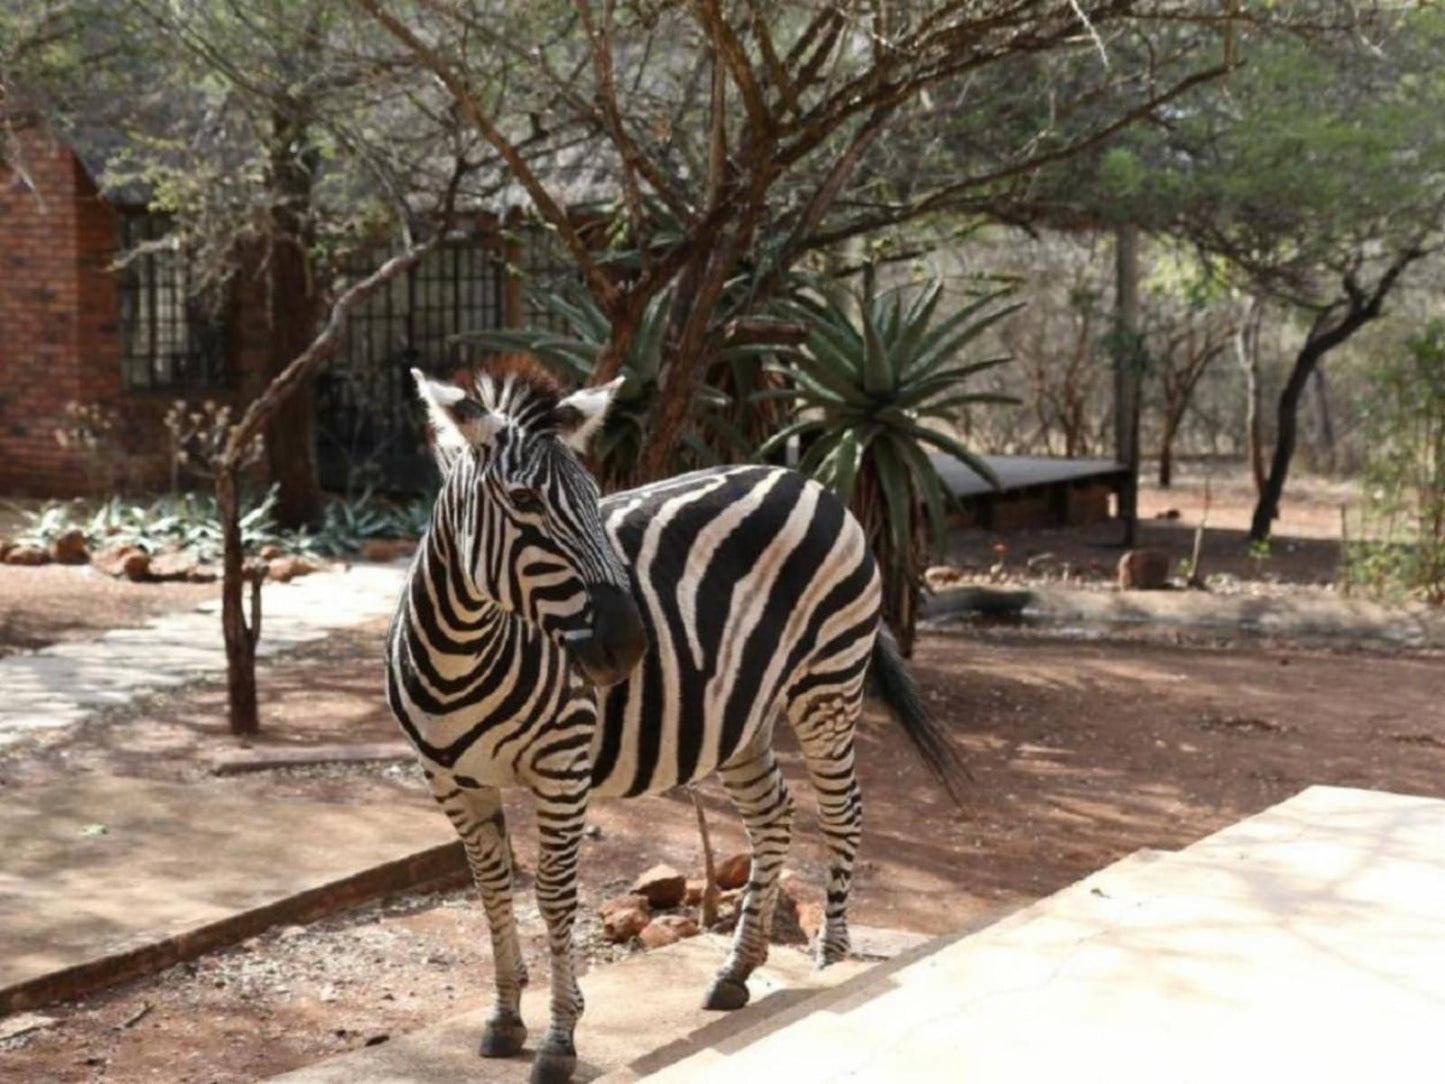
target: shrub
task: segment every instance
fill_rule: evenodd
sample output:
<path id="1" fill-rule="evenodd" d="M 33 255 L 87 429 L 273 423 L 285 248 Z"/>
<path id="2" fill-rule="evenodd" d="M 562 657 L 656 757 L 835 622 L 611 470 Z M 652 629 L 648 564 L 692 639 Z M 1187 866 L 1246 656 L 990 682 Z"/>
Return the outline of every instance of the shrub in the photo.
<path id="1" fill-rule="evenodd" d="M 1435 321 L 1407 343 L 1404 351 L 1390 356 L 1376 367 L 1365 411 L 1368 434 L 1360 537 L 1347 548 L 1346 581 L 1384 598 L 1420 598 L 1437 605 L 1445 601 L 1445 322 Z"/>

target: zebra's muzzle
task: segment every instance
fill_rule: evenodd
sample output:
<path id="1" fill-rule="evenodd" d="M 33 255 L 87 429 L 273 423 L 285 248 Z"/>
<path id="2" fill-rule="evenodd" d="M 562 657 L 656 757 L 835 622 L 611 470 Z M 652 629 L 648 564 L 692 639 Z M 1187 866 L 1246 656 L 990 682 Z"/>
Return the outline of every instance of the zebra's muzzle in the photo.
<path id="1" fill-rule="evenodd" d="M 637 667 L 648 646 L 646 631 L 636 604 L 628 591 L 605 583 L 589 586 L 589 599 L 592 619 L 590 628 L 570 631 L 563 636 L 567 649 L 589 684 L 608 687 L 623 680 Z"/>

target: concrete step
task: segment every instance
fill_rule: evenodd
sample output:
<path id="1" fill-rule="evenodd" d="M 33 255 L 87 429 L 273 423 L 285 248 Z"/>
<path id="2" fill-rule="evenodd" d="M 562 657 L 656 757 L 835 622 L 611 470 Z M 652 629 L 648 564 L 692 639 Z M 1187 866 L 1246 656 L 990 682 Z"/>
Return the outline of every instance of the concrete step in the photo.
<path id="1" fill-rule="evenodd" d="M 810 996 L 759 1015 L 726 1032 L 700 1032 L 655 1051 L 602 1078 L 597 1084 L 625 1084 L 644 1079 L 658 1084 L 689 1080 L 696 1074 L 727 1063 L 728 1058 L 774 1034 L 821 1013 L 840 1013 L 896 988 L 898 975 L 917 963 L 1002 922 L 1025 921 L 1047 908 L 1048 900 L 987 918 L 940 938 L 924 939 L 889 959 L 834 986 L 818 990 Z M 1108 882 L 1158 862 L 1167 852 L 1142 848 L 1089 878 Z"/>
<path id="2" fill-rule="evenodd" d="M 698 1035 L 695 1049 L 701 1049 L 819 992 L 864 974 L 873 964 L 851 960 L 817 973 L 810 956 L 793 947 L 774 946 L 767 964 L 751 977 L 752 1004 L 732 1014 L 708 1013 L 701 1008 L 702 996 L 727 953 L 728 939 L 717 935 L 702 935 L 589 972 L 580 979 L 587 1006 L 575 1038 L 579 1057 L 575 1081 L 593 1081 L 667 1045 Z M 454 1084 L 456 1080 L 526 1081 L 530 1072 L 532 1049 L 513 1059 L 482 1060 L 476 1052 L 487 1010 L 483 1007 L 377 1046 L 360 1049 L 272 1079 L 285 1084 Z M 533 1041 L 545 1033 L 548 1010 L 546 975 L 541 974 L 523 996 L 522 1011 Z"/>
<path id="3" fill-rule="evenodd" d="M 1425 1079 L 1436 1062 L 1445 995 L 1445 801 L 1325 787 L 1315 787 L 1177 853 L 1135 856 L 974 934 L 939 946 L 845 995 L 809 1005 L 805 1014 L 765 1033 L 740 1033 L 649 1076 L 658 1084 L 735 1084 L 739 1080 L 807 1079 L 811 1082 L 960 1080 L 975 1084 L 1061 1079 L 1076 1084 L 1301 1080 L 1336 1081 Z"/>

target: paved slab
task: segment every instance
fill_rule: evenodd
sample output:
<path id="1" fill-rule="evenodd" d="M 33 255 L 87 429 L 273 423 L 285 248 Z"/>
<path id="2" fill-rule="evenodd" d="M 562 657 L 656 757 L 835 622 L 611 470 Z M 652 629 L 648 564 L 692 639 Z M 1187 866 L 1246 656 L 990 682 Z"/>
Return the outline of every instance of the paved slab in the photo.
<path id="1" fill-rule="evenodd" d="M 294 922 L 335 911 L 385 891 L 440 878 L 461 880 L 465 864 L 450 824 L 430 810 L 401 807 L 349 806 L 269 799 L 194 786 L 84 775 L 63 783 L 0 796 L 0 1014 L 102 986 L 241 939 L 278 922 Z"/>
<path id="2" fill-rule="evenodd" d="M 971 937 L 944 946 L 866 990 L 738 1049 L 710 1048 L 647 1079 L 660 1083 L 792 1079 L 803 1066 L 809 1081 L 1099 1082 L 1338 1081 L 1435 1079 L 1445 1018 L 1445 801 L 1318 787 L 1175 854 L 1150 856 L 1104 871 Z"/>
<path id="3" fill-rule="evenodd" d="M 0 746 L 16 742 L 37 731 L 66 727 L 80 722 L 97 709 L 124 705 L 141 694 L 224 672 L 225 660 L 217 599 L 194 610 L 159 617 L 138 628 L 113 630 L 96 639 L 54 645 L 37 652 L 0 658 L 0 688 L 6 693 L 0 704 Z M 268 583 L 263 588 L 263 630 L 258 654 L 266 658 L 334 631 L 391 614 L 403 582 L 406 563 L 360 564 L 318 572 L 286 584 Z"/>
<path id="4" fill-rule="evenodd" d="M 797 1000 L 860 975 L 869 965 L 853 960 L 816 973 L 807 954 L 785 947 L 775 947 L 768 963 L 749 980 L 754 1003 L 737 1013 L 707 1013 L 699 1007 L 708 984 L 727 953 L 727 938 L 702 935 L 592 971 L 580 979 L 587 1007 L 575 1037 L 579 1058 L 575 1081 L 591 1081 L 661 1047 L 705 1028 L 702 1045 L 747 1026 Z M 426 1029 L 271 1079 L 278 1084 L 452 1084 L 458 1081 L 519 1082 L 529 1080 L 531 1049 L 515 1059 L 481 1059 L 476 1051 L 487 1009 L 481 1008 Z M 537 985 L 524 993 L 522 1012 L 533 1040 L 545 1034 L 548 995 L 544 975 L 539 975 Z"/>

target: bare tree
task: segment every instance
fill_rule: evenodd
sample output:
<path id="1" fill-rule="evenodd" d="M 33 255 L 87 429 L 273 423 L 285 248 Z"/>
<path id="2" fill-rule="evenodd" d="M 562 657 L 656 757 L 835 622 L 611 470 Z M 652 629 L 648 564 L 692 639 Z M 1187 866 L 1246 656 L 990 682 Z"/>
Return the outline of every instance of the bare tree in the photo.
<path id="1" fill-rule="evenodd" d="M 925 216 L 996 200 L 1038 168 L 1096 145 L 1132 121 L 1223 73 L 1227 66 L 1206 32 L 1186 41 L 1175 32 L 1184 21 L 1216 22 L 1219 11 L 1209 2 L 1070 1 L 1024 5 L 998 0 L 969 4 L 876 5 L 858 2 L 619 5 L 607 0 L 526 9 L 462 0 L 352 0 L 391 34 L 406 56 L 433 74 L 451 94 L 460 115 L 498 152 L 535 211 L 563 241 L 613 330 L 593 377 L 609 380 L 621 366 L 648 303 L 673 283 L 665 359 L 641 475 L 665 475 L 709 361 L 748 307 L 777 290 L 790 270 L 810 252 Z M 621 198 L 614 231 L 627 240 L 628 260 L 613 262 L 573 215 L 568 196 L 578 172 L 536 169 L 517 150 L 527 132 L 581 125 L 596 136 L 589 159 Z M 915 173 L 895 198 L 877 188 L 877 169 L 907 136 L 971 114 L 959 100 L 976 110 L 975 132 L 993 128 L 949 173 L 919 184 L 916 171 L 894 168 L 892 179 Z M 1052 113 L 988 108 L 988 98 L 968 95 L 998 69 L 1044 77 L 1043 56 L 1088 74 L 1072 97 Z M 552 108 L 508 113 L 480 87 L 479 74 L 500 55 L 531 66 L 529 84 L 556 98 Z M 1100 36 L 1124 34 L 1170 42 L 1124 72 L 1098 62 Z M 728 291 L 740 273 L 747 276 L 746 289 Z"/>

